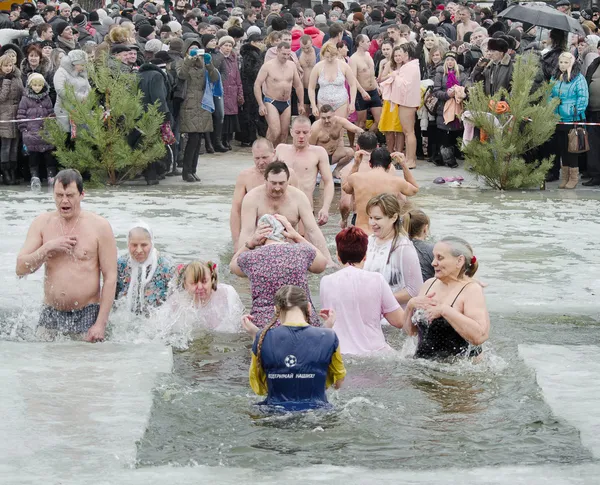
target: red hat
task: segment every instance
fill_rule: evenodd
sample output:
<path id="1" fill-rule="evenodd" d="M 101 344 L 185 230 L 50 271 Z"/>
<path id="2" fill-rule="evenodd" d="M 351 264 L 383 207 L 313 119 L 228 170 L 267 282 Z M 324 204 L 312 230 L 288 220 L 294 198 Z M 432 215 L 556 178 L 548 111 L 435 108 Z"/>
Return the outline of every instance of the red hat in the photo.
<path id="1" fill-rule="evenodd" d="M 445 10 L 445 6 L 441 4 L 437 6 L 436 9 L 437 10 Z"/>

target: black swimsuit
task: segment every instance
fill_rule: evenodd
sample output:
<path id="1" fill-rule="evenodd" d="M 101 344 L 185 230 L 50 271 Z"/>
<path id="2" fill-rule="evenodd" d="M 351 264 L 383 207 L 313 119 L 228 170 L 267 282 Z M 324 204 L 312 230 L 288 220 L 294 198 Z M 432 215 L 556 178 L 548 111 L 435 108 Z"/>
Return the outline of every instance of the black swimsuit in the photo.
<path id="1" fill-rule="evenodd" d="M 417 324 L 419 335 L 419 340 L 416 352 L 414 357 L 435 360 L 442 360 L 457 356 L 464 356 L 473 357 L 479 355 L 482 351 L 481 346 L 473 346 L 457 333 L 455 329 L 451 326 L 445 318 L 439 317 L 432 321 L 429 325 L 425 324 Z M 452 303 L 451 308 L 462 292 L 470 283 L 467 283 L 459 292 Z M 437 280 L 436 278 L 427 291 L 426 295 Z"/>

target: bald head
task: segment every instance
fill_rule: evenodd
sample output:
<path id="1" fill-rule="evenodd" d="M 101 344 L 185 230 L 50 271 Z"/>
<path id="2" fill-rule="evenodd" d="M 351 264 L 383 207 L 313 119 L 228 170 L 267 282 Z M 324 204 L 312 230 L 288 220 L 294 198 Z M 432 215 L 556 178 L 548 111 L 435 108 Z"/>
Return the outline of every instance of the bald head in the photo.
<path id="1" fill-rule="evenodd" d="M 260 137 L 252 144 L 252 153 L 254 162 L 257 169 L 262 173 L 269 164 L 274 161 L 275 152 L 273 146 L 271 142 L 265 138 Z"/>

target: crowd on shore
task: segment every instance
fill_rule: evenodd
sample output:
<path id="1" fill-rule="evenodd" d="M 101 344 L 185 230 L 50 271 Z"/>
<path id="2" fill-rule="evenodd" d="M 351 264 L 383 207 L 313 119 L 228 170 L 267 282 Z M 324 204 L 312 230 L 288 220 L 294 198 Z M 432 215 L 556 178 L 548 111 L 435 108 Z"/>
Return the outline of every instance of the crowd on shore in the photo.
<path id="1" fill-rule="evenodd" d="M 145 104 L 158 102 L 165 119 L 165 143 L 171 143 L 167 158 L 151 165 L 143 174 L 150 185 L 169 175 L 181 175 L 186 182 L 198 182 L 197 165 L 201 153 L 228 152 L 236 142 L 249 147 L 259 137 L 265 137 L 276 146 L 287 139 L 292 115 L 306 115 L 315 123 L 310 143 L 325 147 L 335 179 L 354 156 L 341 135 L 347 134 L 352 148 L 355 136 L 368 129 L 392 152 L 406 152 L 409 169 L 415 169 L 417 158 L 456 168 L 460 151 L 456 142 L 463 132 L 462 108 L 472 83 L 483 81 L 486 94 L 493 95 L 503 88 L 510 91 L 515 56 L 531 52 L 541 57 L 539 81 L 555 81 L 552 96 L 561 99 L 557 111 L 562 122 L 600 120 L 598 33 L 600 13 L 597 7 L 572 13 L 568 0 L 558 0 L 555 8 L 580 20 L 583 36 L 556 30 L 542 30 L 531 24 L 502 20 L 496 16 L 506 3 L 497 0 L 492 8 L 440 0 L 332 3 L 303 8 L 298 2 L 286 6 L 254 0 L 241 7 L 229 2 L 176 0 L 168 11 L 162 3 L 121 1 L 89 12 L 75 3 L 41 0 L 36 3 L 13 4 L 10 12 L 0 12 L 0 163 L 4 185 L 31 179 L 32 186 L 39 186 L 44 176 L 51 181 L 58 167 L 52 147 L 40 134 L 44 118 L 56 115 L 70 138 L 74 128 L 62 103 L 66 87 L 71 85 L 81 100 L 93 89 L 85 70 L 88 62 L 108 62 L 113 68 L 138 74 Z M 589 126 L 590 152 L 579 156 L 568 151 L 567 135 L 570 125 L 557 125 L 555 136 L 540 149 L 540 157 L 557 154 L 547 180 L 557 180 L 562 169 L 562 188 L 575 188 L 582 172 L 590 178 L 584 185 L 600 185 L 600 128 Z"/>

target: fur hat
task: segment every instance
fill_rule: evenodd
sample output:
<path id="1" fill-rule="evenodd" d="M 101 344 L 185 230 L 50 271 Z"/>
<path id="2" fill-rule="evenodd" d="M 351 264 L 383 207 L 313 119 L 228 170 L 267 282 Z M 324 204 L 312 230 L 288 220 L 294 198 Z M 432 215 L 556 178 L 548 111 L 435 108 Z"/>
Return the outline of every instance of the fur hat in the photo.
<path id="1" fill-rule="evenodd" d="M 88 59 L 87 55 L 84 51 L 77 49 L 69 52 L 67 55 L 72 65 L 84 65 L 87 63 Z"/>
<path id="2" fill-rule="evenodd" d="M 145 51 L 155 53 L 161 51 L 163 47 L 163 43 L 158 39 L 152 39 L 147 42 L 145 46 Z"/>
<path id="3" fill-rule="evenodd" d="M 248 37 L 253 34 L 262 34 L 260 27 L 253 25 L 247 29 L 246 33 Z"/>
<path id="4" fill-rule="evenodd" d="M 522 41 L 521 40 L 521 33 L 519 30 L 515 29 L 508 31 L 508 36 L 512 37 L 513 38 L 518 42 Z"/>
<path id="5" fill-rule="evenodd" d="M 488 50 L 492 50 L 500 52 L 505 53 L 507 52 L 509 48 L 509 44 L 504 39 L 500 38 L 490 38 L 488 41 L 487 48 Z"/>
<path id="6" fill-rule="evenodd" d="M 27 79 L 27 86 L 30 86 L 32 82 L 32 81 L 36 80 L 41 81 L 44 83 L 46 82 L 44 77 L 43 75 L 39 73 L 34 72 L 30 74 L 29 75 Z"/>
<path id="7" fill-rule="evenodd" d="M 181 32 L 182 28 L 181 24 L 179 22 L 175 21 L 172 21 L 167 24 L 171 29 L 172 33 L 177 33 Z"/>
<path id="8" fill-rule="evenodd" d="M 235 41 L 234 40 L 231 36 L 227 35 L 221 37 L 218 42 L 218 46 L 221 47 L 223 44 L 228 42 L 232 44 L 233 45 L 235 45 Z"/>
<path id="9" fill-rule="evenodd" d="M 492 37 L 494 33 L 499 32 L 505 33 L 507 30 L 506 26 L 503 22 L 497 21 L 492 24 L 487 30 L 488 30 L 488 34 L 491 38 Z"/>

